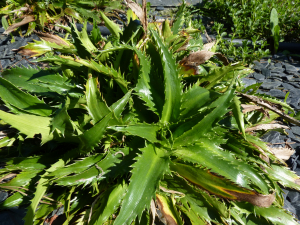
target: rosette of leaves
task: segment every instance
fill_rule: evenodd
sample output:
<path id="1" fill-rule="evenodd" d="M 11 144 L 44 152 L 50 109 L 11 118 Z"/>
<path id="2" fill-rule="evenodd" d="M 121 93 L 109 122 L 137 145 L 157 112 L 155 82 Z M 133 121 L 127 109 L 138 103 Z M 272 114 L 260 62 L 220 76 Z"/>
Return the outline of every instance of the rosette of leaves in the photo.
<path id="1" fill-rule="evenodd" d="M 110 1 L 84 1 L 86 0 L 76 1 L 72 0 L 62 1 L 55 0 L 49 1 L 23 0 L 9 0 L 5 2 L 8 4 L 0 9 L 0 15 L 2 15 L 2 23 L 6 30 L 4 33 L 8 34 L 16 30 L 20 30 L 19 26 L 28 25 L 27 31 L 25 36 L 30 35 L 38 26 L 42 31 L 46 27 L 51 30 L 55 28 L 57 30 L 61 29 L 56 25 L 58 24 L 67 26 L 70 22 L 75 21 L 82 23 L 86 20 L 95 20 L 99 23 L 102 22 L 99 15 L 99 11 L 103 10 L 107 13 L 114 10 L 120 10 L 122 6 L 120 1 L 116 0 Z"/>
<path id="2" fill-rule="evenodd" d="M 0 189 L 11 191 L 11 196 L 0 204 L 1 208 L 23 205 L 28 206 L 24 224 L 43 224 L 53 210 L 64 207 L 64 224 L 153 224 L 156 216 L 156 206 L 160 209 L 164 221 L 169 224 L 297 224 L 293 216 L 283 209 L 283 201 L 281 185 L 299 190 L 298 177 L 292 172 L 256 137 L 245 132 L 244 115 L 241 110 L 241 102 L 237 94 L 241 95 L 234 70 L 242 70 L 241 65 L 229 65 L 198 74 L 199 79 L 186 79 L 180 70 L 190 60 L 204 53 L 190 54 L 182 58 L 184 54 L 178 54 L 170 48 L 177 42 L 166 40 L 173 35 L 182 38 L 176 27 L 179 19 L 170 27 L 165 24 L 167 33 L 155 25 L 143 25 L 145 33 L 134 21 L 121 32 L 108 20 L 106 21 L 113 34 L 109 39 L 102 38 L 95 28 L 90 38 L 71 27 L 73 51 L 75 55 L 48 56 L 40 60 L 56 63 L 51 69 L 13 68 L 2 73 L 0 80 L 0 98 L 8 110 L 0 112 L 0 119 L 15 129 L 0 141 L 3 167 L 0 171 L 1 177 Z M 246 93 L 242 102 L 248 104 Z"/>

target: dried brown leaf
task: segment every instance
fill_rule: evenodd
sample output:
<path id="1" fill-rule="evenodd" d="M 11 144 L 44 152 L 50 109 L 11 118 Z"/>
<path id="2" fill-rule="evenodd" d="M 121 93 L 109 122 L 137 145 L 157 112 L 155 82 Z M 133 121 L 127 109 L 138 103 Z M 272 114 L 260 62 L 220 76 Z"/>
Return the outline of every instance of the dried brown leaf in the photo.
<path id="1" fill-rule="evenodd" d="M 275 193 L 267 195 L 258 194 L 258 193 L 254 195 L 252 194 L 248 194 L 236 192 L 233 192 L 228 190 L 228 192 L 236 197 L 238 201 L 246 201 L 254 205 L 261 207 L 267 207 L 271 206 L 275 199 Z"/>
<path id="2" fill-rule="evenodd" d="M 70 46 L 69 45 L 63 38 L 62 38 L 57 35 L 55 35 L 48 33 L 35 32 L 40 38 L 46 41 L 60 45 Z"/>
<path id="3" fill-rule="evenodd" d="M 180 61 L 180 64 L 193 65 L 197 66 L 204 63 L 214 55 L 215 53 L 208 51 L 204 50 L 200 50 L 202 51 L 199 51 L 192 53 L 191 54 Z"/>
<path id="4" fill-rule="evenodd" d="M 142 8 L 136 3 L 131 0 L 125 0 L 125 1 L 130 9 L 135 13 L 140 20 L 142 24 L 145 31 L 146 33 L 147 29 L 147 25 L 148 27 L 147 21 L 146 6 L 146 2 L 147 1 L 143 0 L 143 4 Z"/>
<path id="5" fill-rule="evenodd" d="M 161 196 L 157 195 L 156 196 L 156 202 L 160 211 L 163 215 L 164 219 L 166 220 L 166 224 L 171 225 L 178 225 L 175 219 L 173 218 L 168 209 L 165 208 L 163 203 L 161 199 Z"/>
<path id="6" fill-rule="evenodd" d="M 186 194 L 177 191 L 171 190 L 169 190 L 165 188 L 162 186 L 160 186 L 160 189 L 165 192 L 167 193 L 176 194 L 183 195 L 183 196 Z"/>
<path id="7" fill-rule="evenodd" d="M 228 64 L 229 66 L 229 61 L 227 59 L 223 54 L 216 52 L 215 54 L 218 58 L 221 62 L 222 60 L 223 65 L 227 66 Z"/>
<path id="8" fill-rule="evenodd" d="M 11 11 L 13 13 L 22 11 L 26 11 L 25 12 L 29 10 L 29 8 L 27 7 L 21 7 L 21 8 Z"/>
<path id="9" fill-rule="evenodd" d="M 205 35 L 207 39 L 208 43 L 214 42 L 213 41 L 209 36 L 207 33 L 206 29 L 205 30 L 204 29 Z"/>
<path id="10" fill-rule="evenodd" d="M 202 50 L 210 51 L 213 46 L 215 45 L 216 41 L 212 41 L 214 42 L 207 43 L 203 45 L 203 49 Z"/>
<path id="11" fill-rule="evenodd" d="M 290 129 L 289 127 L 284 125 L 278 124 L 260 124 L 258 125 L 253 127 L 247 128 L 244 130 L 247 132 L 258 130 L 264 130 L 279 129 Z"/>
<path id="12" fill-rule="evenodd" d="M 37 54 L 38 52 L 34 50 L 26 49 L 19 48 L 21 49 L 17 50 L 17 53 L 21 55 L 28 56 L 33 56 Z"/>
<path id="13" fill-rule="evenodd" d="M 294 150 L 290 148 L 285 147 L 275 148 L 270 148 L 269 146 L 269 150 L 278 158 L 282 160 L 286 160 L 285 161 L 289 159 L 291 155 L 293 155 L 295 151 L 296 150 Z"/>
<path id="14" fill-rule="evenodd" d="M 186 73 L 184 74 L 195 75 L 199 75 L 200 73 L 199 68 L 197 66 L 191 65 L 180 65 L 181 67 L 180 69 L 183 74 Z"/>
<path id="15" fill-rule="evenodd" d="M 16 176 L 18 174 L 14 173 L 11 173 L 1 178 L 0 179 L 0 184 L 3 180 L 12 178 Z"/>
<path id="16" fill-rule="evenodd" d="M 254 105 L 250 105 L 242 104 L 241 105 L 243 109 L 242 112 L 245 113 L 250 112 L 255 110 L 259 110 L 263 108 L 262 107 Z"/>
<path id="17" fill-rule="evenodd" d="M 152 225 L 154 225 L 156 214 L 156 208 L 154 200 L 152 198 L 150 208 L 152 216 Z"/>
<path id="18" fill-rule="evenodd" d="M 238 93 L 242 96 L 250 100 L 255 103 L 268 109 L 276 113 L 286 120 L 290 122 L 299 126 L 300 126 L 300 121 L 299 121 L 288 115 L 279 110 L 278 108 L 281 108 L 281 105 L 272 103 L 272 104 L 256 96 L 249 95 L 241 93 Z M 273 105 L 275 106 L 270 106 Z"/>
<path id="19" fill-rule="evenodd" d="M 33 15 L 29 15 L 27 16 L 20 22 L 13 24 L 7 28 L 7 30 L 2 34 L 9 34 L 15 29 L 25 24 L 27 24 L 31 22 L 35 21 L 35 19 Z"/>

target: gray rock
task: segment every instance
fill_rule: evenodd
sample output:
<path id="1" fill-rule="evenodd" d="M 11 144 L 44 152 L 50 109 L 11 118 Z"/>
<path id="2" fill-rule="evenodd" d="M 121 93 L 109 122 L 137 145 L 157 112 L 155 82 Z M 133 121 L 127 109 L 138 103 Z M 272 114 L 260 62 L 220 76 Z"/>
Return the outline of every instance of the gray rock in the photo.
<path id="1" fill-rule="evenodd" d="M 7 59 L 2 59 L 4 60 L 0 60 L 0 62 L 2 66 L 3 69 L 7 68 L 11 63 L 11 61 Z"/>
<path id="2" fill-rule="evenodd" d="M 262 74 L 267 78 L 271 77 L 270 76 L 270 70 L 267 68 L 262 68 Z"/>
<path id="3" fill-rule="evenodd" d="M 288 201 L 284 201 L 284 209 L 285 209 L 294 214 L 298 213 L 297 212 L 295 207 Z"/>
<path id="4" fill-rule="evenodd" d="M 274 66 L 280 68 L 282 68 L 282 64 L 280 63 L 275 63 Z"/>
<path id="5" fill-rule="evenodd" d="M 299 101 L 299 97 L 291 97 L 289 96 L 287 100 L 287 103 L 293 105 L 298 105 Z"/>
<path id="6" fill-rule="evenodd" d="M 281 86 L 285 88 L 284 89 L 288 90 L 289 91 L 297 91 L 295 87 L 293 85 L 286 83 L 281 83 Z"/>
<path id="7" fill-rule="evenodd" d="M 162 6 L 157 6 L 156 9 L 156 11 L 163 11 L 165 8 Z"/>
<path id="8" fill-rule="evenodd" d="M 289 84 L 296 88 L 296 89 L 300 89 L 300 85 L 294 82 L 288 82 L 288 84 Z"/>
<path id="9" fill-rule="evenodd" d="M 284 130 L 288 133 L 288 137 L 292 139 L 295 139 L 296 138 L 292 130 L 288 129 Z"/>
<path id="10" fill-rule="evenodd" d="M 17 49 L 25 45 L 26 45 L 27 40 L 25 39 L 21 39 L 23 40 L 17 41 L 9 45 L 8 46 L 8 52 L 9 52 L 14 49 Z"/>
<path id="11" fill-rule="evenodd" d="M 282 66 L 285 68 L 285 72 L 288 74 L 293 75 L 297 75 L 298 71 L 296 67 L 286 63 Z"/>
<path id="12" fill-rule="evenodd" d="M 277 72 L 271 71 L 270 76 L 272 77 L 276 77 L 283 78 L 287 76 L 288 75 L 282 72 Z"/>
<path id="13" fill-rule="evenodd" d="M 282 68 L 278 67 L 275 67 L 271 68 L 273 69 L 269 68 L 270 72 L 274 73 L 278 73 L 286 71 L 285 70 L 285 69 L 281 67 Z"/>
<path id="14" fill-rule="evenodd" d="M 4 201 L 8 196 L 8 193 L 4 191 L 0 191 L 0 202 Z"/>
<path id="15" fill-rule="evenodd" d="M 244 86 L 245 88 L 251 85 L 256 84 L 256 80 L 255 79 L 243 78 L 242 79 L 243 84 L 244 82 Z"/>
<path id="16" fill-rule="evenodd" d="M 273 89 L 280 86 L 282 84 L 279 82 L 264 82 L 260 87 L 264 89 Z"/>
<path id="17" fill-rule="evenodd" d="M 292 203 L 293 203 L 297 202 L 300 198 L 300 193 L 296 191 L 289 191 L 288 196 L 287 194 L 287 199 Z"/>
<path id="18" fill-rule="evenodd" d="M 15 57 L 17 61 L 18 61 L 22 60 L 23 56 L 19 55 L 16 55 Z"/>
<path id="19" fill-rule="evenodd" d="M 283 141 L 283 139 L 281 135 L 280 136 L 280 132 L 276 131 L 271 131 L 267 133 L 262 136 L 261 139 L 266 142 L 273 143 L 279 143 Z"/>
<path id="20" fill-rule="evenodd" d="M 256 72 L 253 76 L 256 80 L 261 81 L 265 80 L 265 76 L 261 74 L 257 73 Z"/>
<path id="21" fill-rule="evenodd" d="M 2 26 L 0 29 L 0 33 L 3 33 L 5 30 Z"/>
<path id="22" fill-rule="evenodd" d="M 16 207 L 12 208 L 9 209 L 5 210 L 4 210 L 0 212 L 0 225 L 23 225 L 24 223 L 23 219 L 26 213 L 24 212 L 27 212 L 23 209 L 20 209 Z"/>
<path id="23" fill-rule="evenodd" d="M 295 77 L 292 75 L 286 75 L 286 76 L 282 78 L 285 80 L 290 81 Z"/>
<path id="24" fill-rule="evenodd" d="M 293 133 L 300 136 L 300 127 L 298 126 L 292 126 L 291 129 Z"/>
<path id="25" fill-rule="evenodd" d="M 262 68 L 264 68 L 264 66 L 260 63 L 257 61 L 252 62 L 254 63 L 254 65 L 252 69 L 256 71 L 257 72 L 262 72 Z"/>
<path id="26" fill-rule="evenodd" d="M 275 89 L 271 89 L 269 92 L 269 95 L 274 96 L 272 97 L 280 98 L 284 99 L 286 94 L 283 92 L 279 90 Z"/>

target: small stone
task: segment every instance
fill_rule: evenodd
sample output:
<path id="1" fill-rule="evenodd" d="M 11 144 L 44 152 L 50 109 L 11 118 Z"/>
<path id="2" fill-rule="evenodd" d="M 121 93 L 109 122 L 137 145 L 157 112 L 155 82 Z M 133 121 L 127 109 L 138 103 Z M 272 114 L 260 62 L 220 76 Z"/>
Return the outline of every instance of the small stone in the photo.
<path id="1" fill-rule="evenodd" d="M 276 67 L 272 68 L 274 69 L 270 69 L 270 72 L 273 73 L 281 73 L 279 72 L 283 73 L 285 70 L 285 69 L 281 67 L 282 68 Z"/>
<path id="2" fill-rule="evenodd" d="M 4 191 L 0 191 L 0 202 L 4 201 L 8 196 L 8 193 Z"/>
<path id="3" fill-rule="evenodd" d="M 288 196 L 287 194 L 287 199 L 292 203 L 293 203 L 297 202 L 300 198 L 300 193 L 296 191 L 289 191 Z"/>
<path id="4" fill-rule="evenodd" d="M 11 63 L 10 60 L 6 59 L 2 59 L 4 60 L 0 60 L 1 65 L 3 69 L 7 68 Z"/>
<path id="5" fill-rule="evenodd" d="M 244 82 L 244 86 L 245 88 L 251 85 L 256 84 L 256 80 L 255 79 L 243 78 L 242 79 L 243 84 Z"/>
<path id="6" fill-rule="evenodd" d="M 295 77 L 292 75 L 286 75 L 286 76 L 282 78 L 285 80 L 290 81 Z"/>
<path id="7" fill-rule="evenodd" d="M 256 72 L 260 72 L 263 70 L 261 69 L 265 67 L 260 63 L 257 61 L 252 62 L 254 63 L 254 65 L 252 69 L 256 71 Z"/>
<path id="8" fill-rule="evenodd" d="M 274 66 L 280 68 L 282 68 L 282 64 L 280 63 L 275 63 Z"/>
<path id="9" fill-rule="evenodd" d="M 269 91 L 269 94 L 274 97 L 279 98 L 280 98 L 284 99 L 286 94 L 285 93 L 281 91 L 276 89 L 273 89 Z"/>
<path id="10" fill-rule="evenodd" d="M 101 35 L 105 36 L 109 36 L 111 33 L 107 27 L 103 26 L 98 26 L 99 30 L 100 28 Z"/>
<path id="11" fill-rule="evenodd" d="M 270 76 L 270 70 L 267 68 L 262 68 L 262 74 L 267 78 L 271 77 Z"/>
<path id="12" fill-rule="evenodd" d="M 280 139 L 281 140 L 280 136 L 280 132 L 276 131 L 271 131 L 267 133 L 262 136 L 261 139 L 265 142 L 273 143 L 277 143 Z"/>
<path id="13" fill-rule="evenodd" d="M 289 91 L 296 91 L 296 88 L 294 86 L 287 83 L 281 83 L 281 86 L 285 88 L 283 89 L 285 89 Z"/>
<path id="14" fill-rule="evenodd" d="M 256 80 L 261 81 L 265 80 L 265 76 L 261 74 L 257 73 L 256 72 L 253 76 Z"/>
<path id="15" fill-rule="evenodd" d="M 300 135 L 300 127 L 298 126 L 292 126 L 291 129 L 294 134 L 299 135 Z"/>
<path id="16" fill-rule="evenodd" d="M 0 33 L 3 33 L 5 30 L 2 26 L 0 29 Z"/>
<path id="17" fill-rule="evenodd" d="M 284 201 L 284 209 L 285 209 L 294 214 L 296 214 L 296 212 L 297 212 L 295 207 L 288 201 Z"/>
<path id="18" fill-rule="evenodd" d="M 16 54 L 15 59 L 18 61 L 22 60 L 23 57 L 21 55 L 17 55 Z"/>
<path id="19" fill-rule="evenodd" d="M 300 85 L 294 82 L 290 82 L 287 84 L 289 84 L 296 88 L 296 89 L 300 89 Z"/>
<path id="20" fill-rule="evenodd" d="M 285 72 L 288 74 L 292 75 L 296 75 L 298 71 L 295 66 L 289 65 L 291 64 L 284 64 L 283 67 L 285 68 Z"/>
<path id="21" fill-rule="evenodd" d="M 165 8 L 162 6 L 157 6 L 156 9 L 156 11 L 163 11 Z"/>
<path id="22" fill-rule="evenodd" d="M 298 105 L 299 101 L 299 97 L 292 97 L 294 96 L 290 97 L 290 95 L 287 100 L 287 103 L 290 104 L 294 105 Z"/>
<path id="23" fill-rule="evenodd" d="M 296 78 L 294 77 L 289 81 L 294 82 L 300 82 L 300 78 Z"/>
<path id="24" fill-rule="evenodd" d="M 264 82 L 260 87 L 264 89 L 273 89 L 280 86 L 282 84 L 279 82 Z"/>
<path id="25" fill-rule="evenodd" d="M 277 72 L 271 71 L 270 76 L 272 77 L 276 77 L 283 78 L 287 76 L 285 73 L 281 72 Z"/>

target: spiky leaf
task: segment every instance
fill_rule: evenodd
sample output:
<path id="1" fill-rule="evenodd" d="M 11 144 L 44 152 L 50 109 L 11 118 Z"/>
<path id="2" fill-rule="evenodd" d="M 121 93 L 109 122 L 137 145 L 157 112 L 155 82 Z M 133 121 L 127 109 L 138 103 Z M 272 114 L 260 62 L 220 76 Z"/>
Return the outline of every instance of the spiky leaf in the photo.
<path id="1" fill-rule="evenodd" d="M 155 198 L 155 193 L 160 180 L 163 176 L 168 170 L 169 161 L 165 154 L 164 150 L 156 147 L 149 143 L 145 148 L 141 149 L 142 154 L 136 158 L 137 162 L 133 166 L 132 174 L 126 195 L 121 207 L 120 212 L 116 219 L 115 224 L 120 225 L 130 224 L 137 216 L 140 218 L 145 208 L 149 209 L 150 203 L 152 198 Z"/>

